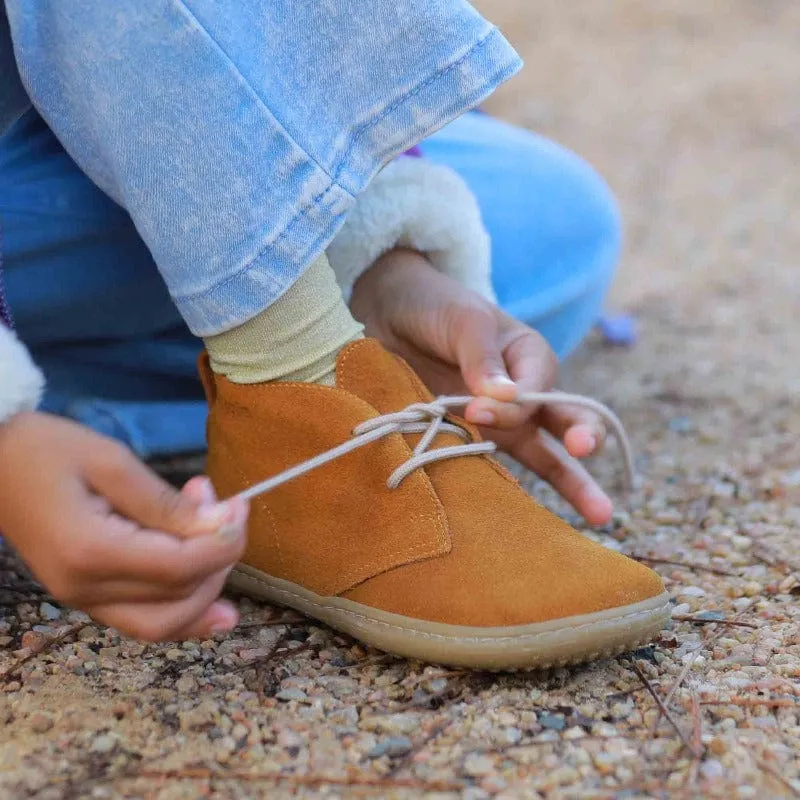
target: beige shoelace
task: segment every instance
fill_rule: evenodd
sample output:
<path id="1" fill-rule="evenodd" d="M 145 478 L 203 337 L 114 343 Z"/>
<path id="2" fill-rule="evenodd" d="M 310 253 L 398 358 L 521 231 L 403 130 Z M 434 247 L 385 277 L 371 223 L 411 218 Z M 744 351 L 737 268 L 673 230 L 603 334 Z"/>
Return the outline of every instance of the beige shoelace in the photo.
<path id="1" fill-rule="evenodd" d="M 290 481 L 371 443 L 396 433 L 403 434 L 423 434 L 409 459 L 402 464 L 388 477 L 387 486 L 391 489 L 397 488 L 410 473 L 431 463 L 448 459 L 493 453 L 496 449 L 494 442 L 475 442 L 467 430 L 444 420 L 451 409 L 464 407 L 475 398 L 468 396 L 442 396 L 431 402 L 413 404 L 400 411 L 379 416 L 360 424 L 354 429 L 352 438 L 340 445 L 298 464 L 239 493 L 236 497 L 247 500 L 268 492 Z M 608 407 L 591 398 L 559 392 L 521 393 L 515 402 L 526 405 L 561 404 L 581 407 L 595 412 L 601 417 L 620 444 L 624 465 L 626 485 L 630 490 L 634 481 L 634 465 L 631 445 L 620 420 Z M 438 435 L 443 433 L 453 434 L 464 440 L 465 444 L 428 449 Z"/>

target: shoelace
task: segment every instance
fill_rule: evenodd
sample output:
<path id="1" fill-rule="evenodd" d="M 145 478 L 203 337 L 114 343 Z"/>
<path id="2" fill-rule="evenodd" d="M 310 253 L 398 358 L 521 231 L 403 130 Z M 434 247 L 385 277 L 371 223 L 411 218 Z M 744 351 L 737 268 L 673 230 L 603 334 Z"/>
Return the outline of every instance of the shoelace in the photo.
<path id="1" fill-rule="evenodd" d="M 467 430 L 444 420 L 451 409 L 464 407 L 475 398 L 468 396 L 442 396 L 429 403 L 415 403 L 398 412 L 381 415 L 358 425 L 353 432 L 353 437 L 342 444 L 294 466 L 239 493 L 235 497 L 248 500 L 270 491 L 364 446 L 394 434 L 423 434 L 409 459 L 402 464 L 388 477 L 387 486 L 391 489 L 397 488 L 406 477 L 418 469 L 435 462 L 453 458 L 482 455 L 495 452 L 497 446 L 492 442 L 475 442 Z M 626 485 L 629 490 L 634 483 L 634 465 L 631 445 L 620 420 L 608 407 L 591 398 L 559 392 L 521 393 L 515 402 L 526 405 L 561 404 L 581 407 L 596 412 L 608 426 L 620 445 L 623 457 Z M 464 440 L 464 444 L 428 449 L 438 435 L 443 433 L 453 434 Z"/>

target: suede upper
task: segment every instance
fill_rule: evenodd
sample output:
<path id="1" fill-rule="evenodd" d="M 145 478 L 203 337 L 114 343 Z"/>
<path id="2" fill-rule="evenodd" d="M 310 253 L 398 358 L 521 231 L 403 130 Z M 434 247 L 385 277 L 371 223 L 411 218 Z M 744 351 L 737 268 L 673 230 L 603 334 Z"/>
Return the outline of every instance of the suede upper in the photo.
<path id="1" fill-rule="evenodd" d="M 413 473 L 394 491 L 385 484 L 392 471 L 409 458 L 416 436 L 393 434 L 255 499 L 251 509 L 250 540 L 243 562 L 270 575 L 296 583 L 320 595 L 337 595 L 389 612 L 434 622 L 474 626 L 507 626 L 541 622 L 621 607 L 662 594 L 662 580 L 648 568 L 592 542 L 535 502 L 497 462 L 486 456 L 469 456 L 437 462 Z M 205 359 L 200 365 L 211 408 L 209 424 L 209 474 L 223 498 L 345 441 L 359 422 L 432 398 L 411 369 L 368 338 L 347 346 L 339 356 L 336 388 L 299 384 L 236 385 L 211 374 Z M 443 434 L 431 448 L 458 443 L 454 436 Z M 477 436 L 477 432 L 461 420 L 454 420 Z"/>

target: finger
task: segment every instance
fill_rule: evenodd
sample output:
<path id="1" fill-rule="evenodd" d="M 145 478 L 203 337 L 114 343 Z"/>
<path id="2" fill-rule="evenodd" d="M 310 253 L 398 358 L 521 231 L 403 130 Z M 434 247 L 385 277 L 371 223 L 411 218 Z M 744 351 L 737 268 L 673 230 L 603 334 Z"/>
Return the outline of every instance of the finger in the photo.
<path id="1" fill-rule="evenodd" d="M 516 395 L 516 389 L 508 373 L 499 338 L 498 321 L 490 308 L 478 310 L 470 308 L 458 315 L 453 323 L 456 359 L 469 392 L 477 396 L 488 396 L 503 401 L 513 400 Z"/>
<path id="2" fill-rule="evenodd" d="M 505 347 L 504 352 L 511 377 L 518 387 L 519 392 L 549 392 L 554 386 L 558 371 L 558 361 L 552 349 L 544 338 L 537 332 L 527 327 L 515 322 L 515 326 L 519 328 Z"/>
<path id="3" fill-rule="evenodd" d="M 603 447 L 607 434 L 606 428 L 601 418 L 591 410 L 565 405 L 544 406 L 539 413 L 538 420 L 539 424 L 556 438 L 563 442 L 571 455 L 577 458 L 584 458 L 590 455 L 598 453 Z"/>
<path id="4" fill-rule="evenodd" d="M 189 538 L 181 538 L 161 532 L 140 528 L 130 521 L 115 514 L 108 515 L 88 514 L 82 506 L 73 513 L 75 530 L 81 530 L 80 545 L 69 549 L 70 568 L 77 574 L 93 576 L 102 581 L 119 580 L 149 583 L 178 589 L 205 579 L 208 575 L 233 564 L 241 558 L 246 544 L 247 505 L 238 503 L 234 507 L 236 515 L 232 523 L 218 532 Z"/>
<path id="5" fill-rule="evenodd" d="M 227 630 L 238 623 L 238 615 L 229 604 L 215 605 L 228 574 L 227 568 L 209 578 L 198 590 L 185 600 L 175 603 L 108 604 L 90 609 L 89 613 L 97 620 L 135 638 L 147 641 L 173 641 L 183 634 L 201 635 L 217 631 L 201 630 L 206 623 Z"/>
<path id="6" fill-rule="evenodd" d="M 183 641 L 193 639 L 206 638 L 213 634 L 227 632 L 234 629 L 239 623 L 239 612 L 234 604 L 226 600 L 217 600 L 208 608 L 206 612 L 184 629 L 172 634 L 175 639 Z"/>
<path id="7" fill-rule="evenodd" d="M 71 593 L 69 603 L 83 608 L 109 604 L 172 603 L 186 599 L 194 593 L 208 576 L 193 582 L 171 585 L 149 581 L 123 579 L 95 580 L 85 582 Z"/>
<path id="8" fill-rule="evenodd" d="M 209 480 L 203 477 L 195 481 L 189 491 L 179 492 L 144 464 L 129 450 L 110 441 L 107 446 L 93 450 L 85 466 L 87 482 L 94 491 L 105 497 L 120 514 L 133 520 L 143 527 L 183 536 L 197 535 L 213 531 L 231 522 L 233 511 L 226 504 L 204 504 L 202 498 L 209 492 L 199 488 L 199 482 Z"/>
<path id="9" fill-rule="evenodd" d="M 472 400 L 466 407 L 464 414 L 465 419 L 473 424 L 505 430 L 517 428 L 526 422 L 537 411 L 537 407 L 520 405 L 515 403 L 503 403 L 481 395 Z"/>
<path id="10" fill-rule="evenodd" d="M 514 330 L 502 332 L 501 338 L 505 343 L 503 354 L 511 376 L 517 388 L 518 394 L 551 390 L 557 371 L 557 361 L 552 350 L 540 334 L 514 320 L 501 318 L 501 322 Z M 519 427 L 537 413 L 538 407 L 530 404 L 498 402 L 497 395 L 478 397 L 467 406 L 464 417 L 472 423 L 506 430 Z"/>
<path id="11" fill-rule="evenodd" d="M 603 525 L 609 522 L 613 513 L 613 505 L 610 499 L 581 464 L 574 460 L 555 439 L 544 431 L 539 430 L 534 434 L 521 440 L 512 451 L 512 455 L 546 481 L 592 525 Z"/>

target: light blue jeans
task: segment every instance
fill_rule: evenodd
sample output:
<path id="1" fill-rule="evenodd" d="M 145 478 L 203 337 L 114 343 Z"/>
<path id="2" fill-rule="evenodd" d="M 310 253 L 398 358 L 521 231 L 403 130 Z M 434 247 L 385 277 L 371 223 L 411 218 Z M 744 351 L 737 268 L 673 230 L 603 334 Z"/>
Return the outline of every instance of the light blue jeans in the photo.
<path id="1" fill-rule="evenodd" d="M 7 292 L 19 331 L 46 373 L 49 387 L 45 406 L 126 442 L 143 457 L 202 450 L 206 410 L 195 366 L 200 344 L 183 323 L 150 255 L 127 214 L 98 190 L 76 167 L 35 112 L 30 112 L 0 142 L 0 219 L 3 225 Z M 472 112 L 452 123 L 420 145 L 425 156 L 459 171 L 477 197 L 493 242 L 493 280 L 502 306 L 542 332 L 562 359 L 581 341 L 598 317 L 620 253 L 620 223 L 612 196 L 593 170 L 576 156 L 546 139 Z"/>

